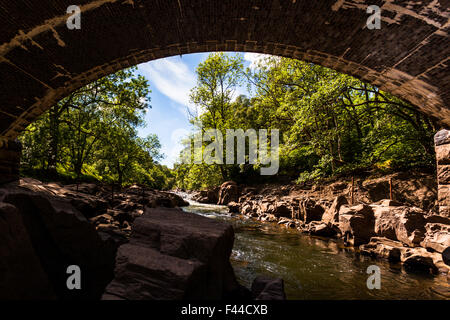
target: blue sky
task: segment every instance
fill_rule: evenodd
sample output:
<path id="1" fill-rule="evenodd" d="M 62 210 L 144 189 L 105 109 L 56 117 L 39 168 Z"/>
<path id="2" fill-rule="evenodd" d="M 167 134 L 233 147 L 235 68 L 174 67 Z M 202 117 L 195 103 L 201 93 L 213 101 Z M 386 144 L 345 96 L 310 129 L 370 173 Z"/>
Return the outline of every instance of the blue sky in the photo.
<path id="1" fill-rule="evenodd" d="M 207 58 L 208 53 L 199 53 L 160 59 L 138 65 L 138 73 L 142 75 L 148 79 L 152 91 L 150 95 L 152 108 L 147 111 L 146 118 L 147 127 L 139 129 L 139 136 L 145 136 L 151 133 L 157 134 L 161 143 L 162 147 L 161 151 L 165 156 L 161 163 L 172 168 L 173 164 L 176 160 L 181 149 L 180 139 L 193 129 L 188 120 L 188 108 L 194 112 L 195 107 L 189 103 L 189 97 L 190 91 L 196 84 L 196 78 L 195 71 L 198 64 Z M 242 53 L 245 61 L 245 67 L 253 67 L 256 61 L 262 58 L 261 54 Z M 237 89 L 236 94 L 247 94 L 245 87 Z"/>

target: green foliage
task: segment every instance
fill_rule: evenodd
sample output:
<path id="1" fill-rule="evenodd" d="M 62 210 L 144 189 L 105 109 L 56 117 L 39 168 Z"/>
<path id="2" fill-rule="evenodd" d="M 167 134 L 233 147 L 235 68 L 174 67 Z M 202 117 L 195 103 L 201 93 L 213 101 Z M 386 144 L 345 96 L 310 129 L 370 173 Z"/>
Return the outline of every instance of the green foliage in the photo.
<path id="1" fill-rule="evenodd" d="M 435 157 L 432 138 L 437 126 L 432 119 L 422 114 L 405 102 L 355 78 L 314 64 L 291 59 L 271 57 L 260 62 L 257 68 L 244 70 L 240 56 L 234 57 L 222 53 L 210 55 L 197 69 L 198 85 L 192 90 L 192 100 L 203 112 L 191 119 L 198 131 L 211 128 L 223 130 L 236 128 L 249 129 L 280 129 L 280 175 L 287 175 L 300 182 L 340 175 L 377 171 L 386 172 L 407 169 L 418 166 L 430 168 L 434 166 Z M 193 165 L 182 164 L 176 167 L 176 183 L 187 188 L 198 188 L 217 184 L 230 179 L 248 181 L 255 178 L 255 166 L 216 165 L 209 167 L 201 164 Z M 246 77 L 252 98 L 241 96 L 235 99 L 229 93 L 242 83 L 239 78 Z M 224 79 L 226 91 L 217 85 Z"/>
<path id="2" fill-rule="evenodd" d="M 22 167 L 24 172 L 50 179 L 57 178 L 76 181 L 97 180 L 122 185 L 138 183 L 161 189 L 172 187 L 174 179 L 170 170 L 156 162 L 161 159 L 160 150 L 161 146 L 156 135 L 151 135 L 143 139 L 137 136 L 137 129 L 145 124 L 144 119 L 145 111 L 149 106 L 149 85 L 145 78 L 134 74 L 135 68 L 129 68 L 100 79 L 74 92 L 53 107 L 27 128 L 20 138 L 23 145 Z"/>

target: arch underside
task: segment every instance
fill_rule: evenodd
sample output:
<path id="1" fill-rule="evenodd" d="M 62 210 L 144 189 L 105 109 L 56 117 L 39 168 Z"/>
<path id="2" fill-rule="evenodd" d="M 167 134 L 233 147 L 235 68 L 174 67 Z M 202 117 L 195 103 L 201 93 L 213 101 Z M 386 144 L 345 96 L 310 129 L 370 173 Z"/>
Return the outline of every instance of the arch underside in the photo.
<path id="1" fill-rule="evenodd" d="M 370 4 L 379 4 L 382 10 L 382 29 L 370 30 L 365 27 L 368 16 L 366 9 L 369 1 L 327 0 L 323 1 L 291 0 L 256 1 L 156 0 L 149 1 L 115 0 L 81 1 L 81 30 L 69 30 L 66 25 L 68 16 L 65 12 L 71 1 L 41 1 L 33 4 L 0 0 L 0 18 L 4 21 L 0 35 L 0 126 L 0 138 L 14 139 L 31 122 L 55 103 L 78 88 L 106 75 L 130 66 L 168 56 L 211 51 L 235 51 L 256 52 L 284 56 L 312 62 L 355 76 L 405 100 L 439 121 L 445 126 L 450 126 L 449 91 L 450 87 L 449 62 L 450 48 L 448 38 L 450 10 L 444 1 L 423 1 L 416 5 L 413 1 L 370 1 Z"/>

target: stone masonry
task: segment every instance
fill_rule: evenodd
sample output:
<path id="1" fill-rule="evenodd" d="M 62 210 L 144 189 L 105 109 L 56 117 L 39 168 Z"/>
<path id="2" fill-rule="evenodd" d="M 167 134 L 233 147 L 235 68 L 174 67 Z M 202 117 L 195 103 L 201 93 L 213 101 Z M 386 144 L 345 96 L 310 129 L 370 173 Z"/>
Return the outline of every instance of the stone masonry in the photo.
<path id="1" fill-rule="evenodd" d="M 437 162 L 438 190 L 438 196 L 439 214 L 443 216 L 450 217 L 450 130 L 443 129 L 438 132 L 435 136 L 435 146 Z"/>

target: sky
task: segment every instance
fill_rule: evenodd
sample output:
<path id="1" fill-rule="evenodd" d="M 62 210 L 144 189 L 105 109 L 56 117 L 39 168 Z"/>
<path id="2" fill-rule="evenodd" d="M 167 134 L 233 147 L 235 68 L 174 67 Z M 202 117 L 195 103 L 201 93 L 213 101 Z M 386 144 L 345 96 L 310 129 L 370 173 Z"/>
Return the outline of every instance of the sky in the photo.
<path id="1" fill-rule="evenodd" d="M 192 130 L 192 126 L 189 122 L 189 114 L 188 110 L 195 111 L 196 107 L 189 103 L 190 90 L 196 85 L 196 76 L 195 71 L 198 64 L 207 58 L 208 53 L 199 53 L 180 56 L 174 56 L 145 63 L 138 65 L 138 73 L 148 79 L 150 85 L 151 93 L 149 94 L 151 109 L 147 110 L 145 118 L 146 122 L 146 127 L 140 129 L 139 134 L 142 138 L 150 134 L 156 134 L 158 137 L 162 146 L 161 151 L 165 156 L 159 163 L 172 168 L 182 148 L 180 141 L 185 136 Z M 254 68 L 257 61 L 263 58 L 263 55 L 252 53 L 241 53 L 244 59 L 244 67 L 249 67 Z M 236 94 L 248 94 L 245 86 L 237 89 Z M 235 56 L 238 53 L 228 53 Z"/>

